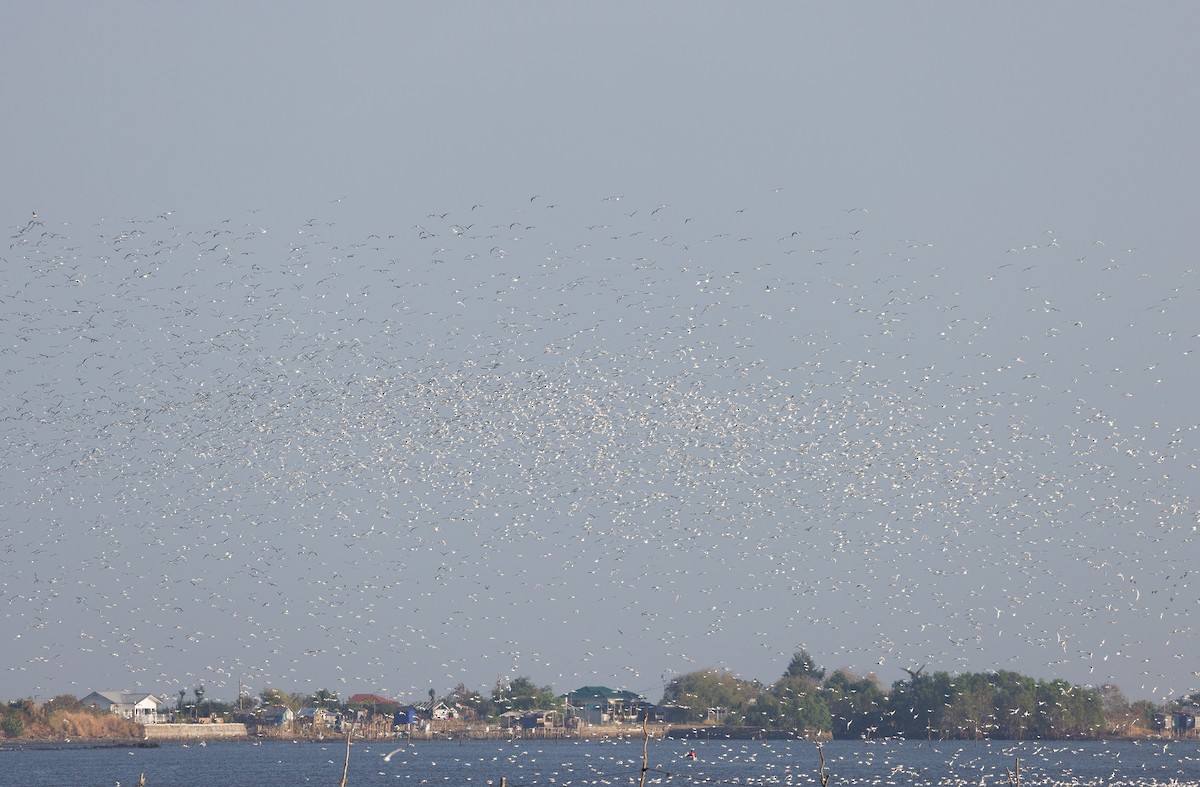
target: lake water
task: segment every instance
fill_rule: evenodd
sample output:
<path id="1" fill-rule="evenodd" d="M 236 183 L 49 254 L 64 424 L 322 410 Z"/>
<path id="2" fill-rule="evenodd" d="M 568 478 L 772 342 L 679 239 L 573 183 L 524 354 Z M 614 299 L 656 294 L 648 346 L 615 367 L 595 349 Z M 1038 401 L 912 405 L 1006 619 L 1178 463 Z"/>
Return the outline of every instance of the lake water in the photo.
<path id="1" fill-rule="evenodd" d="M 836 741 L 823 744 L 830 786 L 1010 785 L 1009 772 L 1018 761 L 1021 785 L 1200 785 L 1200 740 L 1167 742 L 882 742 Z M 0 750 L 0 787 L 135 786 L 143 773 L 148 787 L 258 787 L 340 784 L 345 756 L 344 742 L 213 742 L 205 746 L 165 743 L 154 749 L 104 749 Z M 642 764 L 642 741 L 517 741 L 421 742 L 405 745 L 376 742 L 353 744 L 347 785 L 499 785 L 502 777 L 509 787 L 540 785 L 637 785 Z M 816 744 L 793 741 L 699 741 L 657 740 L 650 741 L 648 785 L 820 785 L 820 758 Z M 697 752 L 694 760 L 684 757 L 690 748 Z"/>

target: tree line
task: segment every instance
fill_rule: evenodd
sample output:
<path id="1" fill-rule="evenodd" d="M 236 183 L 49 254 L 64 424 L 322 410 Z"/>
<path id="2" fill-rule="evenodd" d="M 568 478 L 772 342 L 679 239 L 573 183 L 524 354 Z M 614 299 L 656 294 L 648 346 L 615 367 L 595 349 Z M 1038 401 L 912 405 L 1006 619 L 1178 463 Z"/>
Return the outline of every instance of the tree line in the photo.
<path id="1" fill-rule="evenodd" d="M 1057 739 L 1129 734 L 1150 727 L 1152 714 L 1166 709 L 1148 701 L 1129 702 L 1116 686 L 1089 687 L 1071 684 L 1063 680 L 1039 680 L 1010 671 L 952 674 L 942 671 L 926 672 L 923 666 L 908 671 L 909 677 L 884 688 L 874 676 L 857 676 L 843 668 L 826 675 L 803 648 L 794 654 L 784 674 L 770 686 L 741 678 L 724 670 L 704 669 L 676 677 L 666 686 L 662 703 L 684 708 L 686 721 L 718 720 L 725 724 L 831 735 L 835 738 L 884 737 L 974 739 Z M 1181 698 L 1177 705 L 1188 705 L 1200 697 Z"/>
<path id="2" fill-rule="evenodd" d="M 684 723 L 758 727 L 765 730 L 828 734 L 836 739 L 874 737 L 981 739 L 1061 739 L 1134 734 L 1151 726 L 1151 716 L 1172 709 L 1146 700 L 1129 702 L 1117 686 L 1088 687 L 1058 679 L 1047 681 L 1004 670 L 959 674 L 915 668 L 886 688 L 873 675 L 859 676 L 843 668 L 827 674 L 803 648 L 795 652 L 781 677 L 770 685 L 742 678 L 726 670 L 705 668 L 674 677 L 665 687 L 656 714 Z M 565 709 L 563 697 L 550 686 L 538 686 L 526 676 L 508 681 L 499 681 L 487 695 L 461 684 L 440 698 L 431 688 L 429 698 L 457 708 L 468 719 L 493 720 L 508 710 Z M 261 695 L 262 702 L 294 708 L 317 704 L 333 707 L 337 696 L 324 690 L 311 694 L 290 694 L 267 688 Z M 1173 702 L 1175 708 L 1200 703 L 1200 694 Z"/>

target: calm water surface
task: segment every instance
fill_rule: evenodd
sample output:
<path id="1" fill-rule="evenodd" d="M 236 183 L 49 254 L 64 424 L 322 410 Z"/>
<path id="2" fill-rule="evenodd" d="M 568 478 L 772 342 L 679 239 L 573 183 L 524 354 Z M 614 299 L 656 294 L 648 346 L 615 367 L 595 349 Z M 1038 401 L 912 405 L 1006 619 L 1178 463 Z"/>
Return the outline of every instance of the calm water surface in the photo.
<path id="1" fill-rule="evenodd" d="M 1200 741 L 1151 742 L 834 742 L 823 745 L 831 787 L 854 785 L 913 787 L 924 785 L 1009 785 L 1009 772 L 1019 761 L 1021 785 L 1200 785 Z M 304 784 L 339 785 L 346 753 L 342 742 L 210 743 L 206 746 L 165 743 L 155 749 L 100 749 L 0 750 L 0 787 L 63 786 L 134 787 L 143 773 L 148 787 L 267 787 Z M 503 777 L 509 787 L 529 785 L 637 785 L 643 760 L 641 740 L 601 742 L 527 741 L 420 742 L 415 744 L 357 743 L 352 746 L 347 785 L 498 785 Z M 664 785 L 820 785 L 820 757 L 815 744 L 789 741 L 655 741 L 650 741 L 648 784 Z M 698 753 L 695 761 L 683 757 L 691 748 Z"/>

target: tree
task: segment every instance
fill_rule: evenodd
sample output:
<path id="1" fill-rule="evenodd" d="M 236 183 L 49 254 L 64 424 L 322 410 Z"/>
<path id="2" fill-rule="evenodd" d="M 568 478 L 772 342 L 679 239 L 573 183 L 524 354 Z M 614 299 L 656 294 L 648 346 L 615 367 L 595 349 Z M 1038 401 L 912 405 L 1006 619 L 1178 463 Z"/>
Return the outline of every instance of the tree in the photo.
<path id="1" fill-rule="evenodd" d="M 453 691 L 449 699 L 462 710 L 464 718 L 485 718 L 491 716 L 491 710 L 493 706 L 492 700 L 483 696 L 480 692 L 468 689 L 465 684 L 460 682 Z"/>
<path id="2" fill-rule="evenodd" d="M 259 695 L 264 705 L 284 707 L 292 711 L 293 715 L 299 711 L 304 706 L 306 699 L 304 695 L 297 693 L 289 693 L 277 688 L 265 687 Z M 296 722 L 293 717 L 293 724 Z"/>
<path id="3" fill-rule="evenodd" d="M 528 677 L 520 676 L 505 684 L 499 680 L 493 692 L 493 701 L 497 710 L 502 713 L 511 710 L 556 709 L 563 703 L 556 695 L 552 686 L 537 687 Z"/>
<path id="4" fill-rule="evenodd" d="M 945 731 L 952 737 L 978 739 L 988 736 L 988 732 L 995 727 L 995 703 L 997 692 L 988 675 L 981 673 L 967 673 L 957 677 L 950 685 L 952 689 L 952 696 L 949 707 L 944 715 Z"/>
<path id="5" fill-rule="evenodd" d="M 884 717 L 883 713 L 886 697 L 874 676 L 859 678 L 840 668 L 827 678 L 824 684 L 823 693 L 831 718 L 831 731 L 834 738 L 851 739 L 873 736 L 883 725 Z"/>
<path id="6" fill-rule="evenodd" d="M 825 699 L 817 688 L 805 682 L 790 683 L 785 680 L 758 696 L 746 705 L 742 714 L 746 724 L 767 728 L 791 730 L 798 733 L 831 731 L 831 715 Z"/>
<path id="7" fill-rule="evenodd" d="M 763 693 L 747 706 L 743 715 L 744 722 L 747 726 L 758 727 L 764 729 L 782 729 L 781 719 L 785 716 L 786 711 L 779 698 L 769 693 Z"/>
<path id="8" fill-rule="evenodd" d="M 1200 705 L 1200 690 L 1187 695 L 1182 695 L 1177 701 L 1178 705 L 1182 708 Z"/>
<path id="9" fill-rule="evenodd" d="M 828 732 L 831 728 L 830 711 L 819 685 L 826 671 L 816 668 L 813 660 L 806 650 L 802 649 L 795 653 L 780 679 L 768 689 L 746 703 L 744 715 L 747 724 L 780 729 L 789 729 L 799 733 L 806 732 Z"/>
<path id="10" fill-rule="evenodd" d="M 936 731 L 940 738 L 945 734 L 945 712 L 952 698 L 953 681 L 947 672 L 937 672 L 931 675 L 923 674 L 922 669 L 910 670 L 910 681 L 898 681 L 893 684 L 887 703 L 891 732 L 912 739 L 930 738 Z"/>
<path id="11" fill-rule="evenodd" d="M 1097 689 L 1073 685 L 1061 679 L 1047 683 L 1038 681 L 1037 689 L 1039 705 L 1038 722 L 1036 726 L 1038 737 L 1053 739 L 1080 737 L 1090 737 L 1104 726 L 1104 717 Z"/>
<path id="12" fill-rule="evenodd" d="M 199 684 L 192 690 L 196 699 L 195 717 L 198 718 L 201 712 L 201 707 L 203 703 L 203 698 L 205 694 L 205 689 L 203 684 Z"/>
<path id="13" fill-rule="evenodd" d="M 753 682 L 745 680 L 729 672 L 709 668 L 691 672 L 673 678 L 665 689 L 661 704 L 673 704 L 686 709 L 686 721 L 705 721 L 712 714 L 722 717 L 722 721 L 732 722 L 738 719 L 744 709 L 762 693 L 761 687 Z"/>
<path id="14" fill-rule="evenodd" d="M 1130 711 L 1133 717 L 1135 725 L 1145 727 L 1151 727 L 1152 717 L 1162 709 L 1150 700 L 1139 700 L 1132 703 L 1130 707 Z"/>
<path id="15" fill-rule="evenodd" d="M 1113 732 L 1129 732 L 1134 724 L 1138 719 L 1137 714 L 1119 687 L 1112 684 L 1104 684 L 1098 688 L 1102 710 L 1108 729 Z"/>
<path id="16" fill-rule="evenodd" d="M 996 729 L 999 737 L 1009 739 L 1023 739 L 1032 726 L 1037 708 L 1036 684 L 1033 679 L 1010 671 L 999 671 L 990 677 L 996 688 L 995 710 L 996 718 Z"/>
<path id="17" fill-rule="evenodd" d="M 69 694 L 64 694 L 56 696 L 44 703 L 43 708 L 43 713 L 47 715 L 57 711 L 76 711 L 81 709 L 81 705 L 80 701 L 75 695 Z"/>
<path id="18" fill-rule="evenodd" d="M 184 708 L 184 701 L 186 694 L 186 689 L 181 688 L 178 692 L 177 713 L 182 717 L 183 712 Z"/>
<path id="19" fill-rule="evenodd" d="M 6 738 L 11 738 L 20 737 L 24 732 L 24 722 L 20 715 L 13 713 L 9 713 L 4 716 L 3 721 L 0 721 L 0 730 Z"/>
<path id="20" fill-rule="evenodd" d="M 805 648 L 801 649 L 795 652 L 782 677 L 787 678 L 803 677 L 811 680 L 815 683 L 819 683 L 825 678 L 825 669 L 816 669 L 814 661 Z"/>
<path id="21" fill-rule="evenodd" d="M 309 698 L 314 706 L 329 709 L 335 709 L 338 705 L 338 694 L 325 688 L 322 688 L 313 693 Z"/>

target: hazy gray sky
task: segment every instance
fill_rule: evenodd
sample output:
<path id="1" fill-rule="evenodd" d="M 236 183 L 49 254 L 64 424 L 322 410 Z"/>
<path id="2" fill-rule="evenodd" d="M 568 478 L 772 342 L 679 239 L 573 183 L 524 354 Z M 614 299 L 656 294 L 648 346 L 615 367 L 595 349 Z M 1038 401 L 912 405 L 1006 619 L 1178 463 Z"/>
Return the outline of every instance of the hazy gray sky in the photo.
<path id="1" fill-rule="evenodd" d="M 414 695 L 521 674 L 563 690 L 598 682 L 658 696 L 668 676 L 710 665 L 771 682 L 802 645 L 826 668 L 849 667 L 889 684 L 915 663 L 953 671 L 1000 668 L 1083 683 L 1117 682 L 1131 697 L 1166 698 L 1197 689 L 1197 427 L 1196 128 L 1200 126 L 1194 5 L 1082 3 L 574 4 L 9 4 L 0 38 L 3 248 L 0 615 L 6 634 L 2 697 L 139 687 L 167 692 L 204 681 L 213 696 L 233 696 L 240 684 Z"/>

